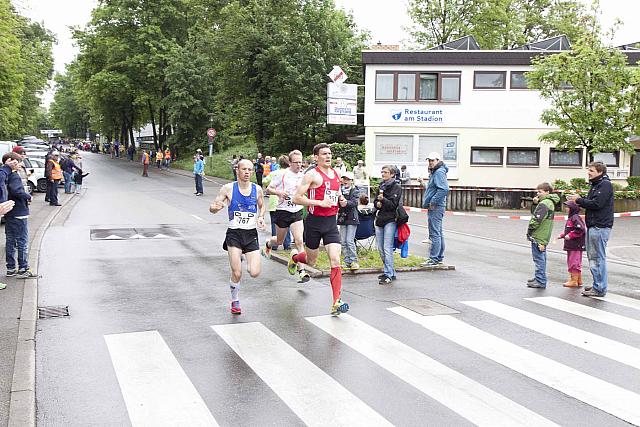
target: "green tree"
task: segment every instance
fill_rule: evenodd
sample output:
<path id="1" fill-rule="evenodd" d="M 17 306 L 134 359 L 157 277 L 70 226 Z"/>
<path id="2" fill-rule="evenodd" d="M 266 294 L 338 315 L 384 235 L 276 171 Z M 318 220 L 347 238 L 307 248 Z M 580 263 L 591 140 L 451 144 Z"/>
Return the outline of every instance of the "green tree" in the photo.
<path id="1" fill-rule="evenodd" d="M 24 88 L 25 75 L 21 68 L 22 62 L 20 54 L 20 41 L 17 35 L 18 21 L 9 0 L 0 0 L 0 116 L 0 138 L 6 139 L 17 136 L 19 129 L 21 98 Z"/>
<path id="2" fill-rule="evenodd" d="M 589 153 L 623 151 L 633 152 L 633 147 L 628 138 L 639 130 L 640 97 L 638 91 L 640 76 L 637 67 L 631 68 L 627 61 L 627 56 L 620 50 L 603 45 L 597 23 L 593 16 L 589 34 L 573 45 L 572 51 L 549 55 L 542 55 L 534 59 L 534 70 L 526 74 L 531 87 L 540 90 L 541 96 L 551 102 L 552 108 L 545 110 L 540 118 L 544 123 L 559 128 L 542 136 L 542 141 L 556 144 L 558 149 L 571 151 L 583 146 Z"/>
<path id="3" fill-rule="evenodd" d="M 84 138 L 86 132 L 89 128 L 89 113 L 86 102 L 80 87 L 77 74 L 78 70 L 78 62 L 73 62 L 67 66 L 65 74 L 57 74 L 54 79 L 56 84 L 56 90 L 53 101 L 49 109 L 52 123 L 54 128 L 60 128 L 66 136 L 74 138 Z"/>
<path id="4" fill-rule="evenodd" d="M 563 34 L 574 40 L 584 32 L 585 9 L 577 0 L 409 0 L 409 13 L 415 24 L 412 34 L 416 43 L 426 47 L 430 47 L 451 41 L 466 35 L 473 35 L 483 49 L 508 49 L 532 42 Z"/>

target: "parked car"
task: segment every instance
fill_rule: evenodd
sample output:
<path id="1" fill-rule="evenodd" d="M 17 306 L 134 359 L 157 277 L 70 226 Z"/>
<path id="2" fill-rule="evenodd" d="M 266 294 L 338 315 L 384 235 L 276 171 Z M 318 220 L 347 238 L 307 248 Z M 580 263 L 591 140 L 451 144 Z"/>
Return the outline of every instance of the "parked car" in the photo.
<path id="1" fill-rule="evenodd" d="M 27 184 L 32 191 L 46 192 L 47 185 L 45 175 L 45 168 L 44 159 L 28 158 L 23 161 L 28 173 L 30 173 Z"/>

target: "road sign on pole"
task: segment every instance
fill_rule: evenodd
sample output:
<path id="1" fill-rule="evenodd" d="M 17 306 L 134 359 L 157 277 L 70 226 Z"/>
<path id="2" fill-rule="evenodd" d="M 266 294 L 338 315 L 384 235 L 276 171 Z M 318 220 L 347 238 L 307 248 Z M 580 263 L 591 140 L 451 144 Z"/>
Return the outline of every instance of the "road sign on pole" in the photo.
<path id="1" fill-rule="evenodd" d="M 217 134 L 217 132 L 215 128 L 209 128 L 207 131 L 207 136 L 210 138 L 215 138 L 215 137 Z"/>

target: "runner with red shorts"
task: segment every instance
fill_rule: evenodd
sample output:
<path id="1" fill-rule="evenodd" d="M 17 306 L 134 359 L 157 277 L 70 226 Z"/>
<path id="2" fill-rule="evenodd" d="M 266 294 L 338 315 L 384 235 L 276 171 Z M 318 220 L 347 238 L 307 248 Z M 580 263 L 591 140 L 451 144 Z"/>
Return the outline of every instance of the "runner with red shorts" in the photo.
<path id="1" fill-rule="evenodd" d="M 289 261 L 289 270 L 296 271 L 291 267 L 298 263 L 302 263 L 314 266 L 317 260 L 321 240 L 329 257 L 331 268 L 330 280 L 333 296 L 331 314 L 336 316 L 349 310 L 349 305 L 341 300 L 342 274 L 340 265 L 341 249 L 341 243 L 339 231 L 336 220 L 339 204 L 344 207 L 347 202 L 341 194 L 340 189 L 340 176 L 331 166 L 332 153 L 328 144 L 321 143 L 314 146 L 313 151 L 314 159 L 317 165 L 314 169 L 305 174 L 293 198 L 294 204 L 307 206 L 308 214 L 304 222 L 304 235 L 305 251 L 299 253 L 294 248 Z"/>

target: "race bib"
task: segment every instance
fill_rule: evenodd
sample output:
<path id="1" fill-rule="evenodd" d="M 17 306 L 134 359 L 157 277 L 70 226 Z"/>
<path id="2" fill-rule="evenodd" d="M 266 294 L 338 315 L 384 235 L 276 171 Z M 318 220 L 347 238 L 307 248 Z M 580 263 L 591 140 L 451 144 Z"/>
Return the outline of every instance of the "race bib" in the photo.
<path id="1" fill-rule="evenodd" d="M 285 206 L 288 208 L 292 208 L 296 206 L 293 202 L 291 197 L 288 195 L 284 197 Z"/>
<path id="2" fill-rule="evenodd" d="M 325 194 L 324 199 L 326 200 L 330 200 L 332 205 L 333 206 L 337 206 L 339 197 L 339 192 L 340 191 L 336 190 L 325 189 Z"/>
<path id="3" fill-rule="evenodd" d="M 256 213 L 251 212 L 247 212 L 235 211 L 233 214 L 232 226 L 242 228 L 251 228 L 255 227 L 256 223 Z"/>

